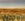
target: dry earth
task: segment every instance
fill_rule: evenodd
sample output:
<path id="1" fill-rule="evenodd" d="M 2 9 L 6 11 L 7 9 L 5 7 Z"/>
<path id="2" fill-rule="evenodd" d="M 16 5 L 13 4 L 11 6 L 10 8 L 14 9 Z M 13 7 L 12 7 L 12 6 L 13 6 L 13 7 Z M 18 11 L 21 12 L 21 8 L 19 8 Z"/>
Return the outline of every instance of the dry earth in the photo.
<path id="1" fill-rule="evenodd" d="M 24 15 L 25 17 L 25 9 L 0 9 L 0 14 L 7 15 L 7 14 L 14 15 Z M 1 18 L 0 21 L 3 21 Z M 17 19 L 13 20 L 16 21 L 17 21 Z M 25 19 L 23 20 L 22 21 L 25 21 Z M 22 20 L 18 20 L 20 21 Z"/>

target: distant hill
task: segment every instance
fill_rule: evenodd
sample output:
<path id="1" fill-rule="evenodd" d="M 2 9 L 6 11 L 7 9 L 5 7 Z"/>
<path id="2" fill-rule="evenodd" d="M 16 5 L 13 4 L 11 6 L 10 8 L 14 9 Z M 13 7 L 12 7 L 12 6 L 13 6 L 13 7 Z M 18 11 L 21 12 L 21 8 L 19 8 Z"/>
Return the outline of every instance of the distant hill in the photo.
<path id="1" fill-rule="evenodd" d="M 4 15 L 8 14 L 11 14 L 22 15 L 22 14 L 25 15 L 25 9 L 19 9 L 15 8 L 17 9 L 0 9 L 0 14 L 6 14 Z"/>

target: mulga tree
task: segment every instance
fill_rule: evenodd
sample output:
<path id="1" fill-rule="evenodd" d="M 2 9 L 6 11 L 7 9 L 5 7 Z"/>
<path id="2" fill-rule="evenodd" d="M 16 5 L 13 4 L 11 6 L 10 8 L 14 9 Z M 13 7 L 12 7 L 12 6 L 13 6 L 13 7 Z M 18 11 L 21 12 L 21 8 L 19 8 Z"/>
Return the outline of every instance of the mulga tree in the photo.
<path id="1" fill-rule="evenodd" d="M 12 16 L 10 15 L 8 15 L 8 21 L 12 20 Z"/>
<path id="2" fill-rule="evenodd" d="M 8 21 L 8 14 L 6 17 L 6 21 Z"/>
<path id="3" fill-rule="evenodd" d="M 5 15 L 1 18 L 3 18 L 3 21 L 5 21 L 6 17 L 6 15 Z"/>
<path id="4" fill-rule="evenodd" d="M 21 21 L 25 19 L 25 17 L 23 16 L 21 16 Z"/>
<path id="5" fill-rule="evenodd" d="M 19 21 L 20 17 L 21 16 L 17 16 L 17 20 Z"/>
<path id="6" fill-rule="evenodd" d="M 12 15 L 12 21 L 16 20 L 15 19 L 15 15 Z"/>

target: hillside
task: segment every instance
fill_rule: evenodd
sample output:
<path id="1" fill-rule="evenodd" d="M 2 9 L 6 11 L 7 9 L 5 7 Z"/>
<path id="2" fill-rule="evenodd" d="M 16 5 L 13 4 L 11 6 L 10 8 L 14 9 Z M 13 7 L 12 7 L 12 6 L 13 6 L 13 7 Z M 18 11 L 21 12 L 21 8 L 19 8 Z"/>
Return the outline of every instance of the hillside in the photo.
<path id="1" fill-rule="evenodd" d="M 19 15 L 25 15 L 25 9 L 19 9 L 15 8 L 17 9 L 0 9 L 0 14 L 6 14 L 4 15 L 8 14 Z"/>

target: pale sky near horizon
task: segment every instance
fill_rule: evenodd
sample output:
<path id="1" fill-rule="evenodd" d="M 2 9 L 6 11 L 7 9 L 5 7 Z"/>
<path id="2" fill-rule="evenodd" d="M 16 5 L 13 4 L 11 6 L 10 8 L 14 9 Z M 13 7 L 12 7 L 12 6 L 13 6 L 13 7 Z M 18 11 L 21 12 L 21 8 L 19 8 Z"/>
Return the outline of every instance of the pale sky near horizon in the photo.
<path id="1" fill-rule="evenodd" d="M 16 1 L 12 0 L 10 0 L 8 3 L 8 0 L 0 0 L 0 8 L 10 8 L 8 7 L 13 8 L 25 8 L 24 4 L 25 2 L 25 0 L 14 0 Z"/>

